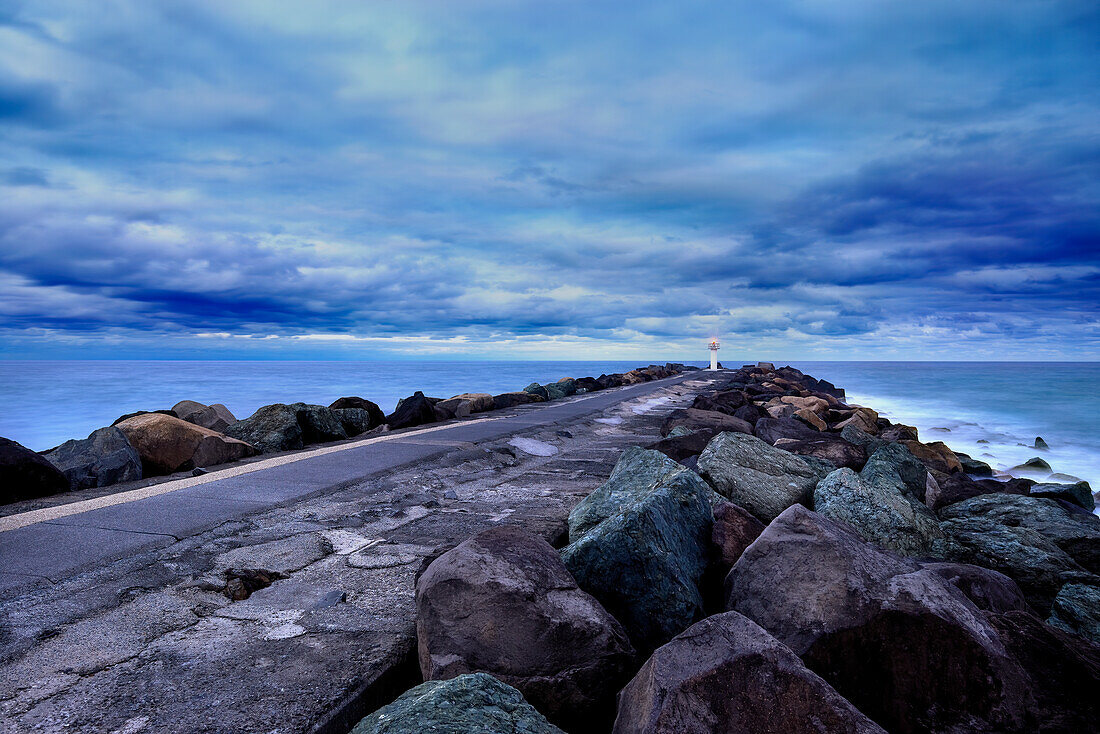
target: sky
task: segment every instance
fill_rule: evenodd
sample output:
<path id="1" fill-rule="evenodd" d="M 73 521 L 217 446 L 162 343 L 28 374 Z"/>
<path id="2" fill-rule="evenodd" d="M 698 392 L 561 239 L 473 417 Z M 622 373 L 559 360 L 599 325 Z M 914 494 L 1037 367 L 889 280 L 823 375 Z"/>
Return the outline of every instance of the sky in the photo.
<path id="1" fill-rule="evenodd" d="M 126 1 L 72 2 L 0 1 L 0 358 L 469 359 L 705 358 L 710 337 L 764 359 L 1100 359 L 1100 7 L 1094 0 L 772 0 L 768 2 L 426 2 Z"/>

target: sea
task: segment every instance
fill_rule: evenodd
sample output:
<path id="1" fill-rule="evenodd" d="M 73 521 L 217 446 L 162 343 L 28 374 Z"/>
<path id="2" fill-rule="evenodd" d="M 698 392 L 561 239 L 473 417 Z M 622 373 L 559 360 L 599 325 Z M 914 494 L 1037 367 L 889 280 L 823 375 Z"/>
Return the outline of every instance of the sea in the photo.
<path id="1" fill-rule="evenodd" d="M 361 396 L 391 412 L 399 399 L 419 389 L 429 396 L 447 397 L 463 392 L 499 393 L 559 379 L 625 371 L 643 365 L 645 361 L 427 361 L 361 362 L 339 361 L 0 361 L 0 434 L 35 450 L 46 450 L 70 438 L 81 438 L 128 412 L 169 408 L 183 399 L 225 404 L 240 419 L 264 405 L 277 402 L 329 403 L 341 396 Z M 1100 488 L 1100 362 L 1077 363 L 973 362 L 874 362 L 802 361 L 789 364 L 846 389 L 849 402 L 865 405 L 894 421 L 916 426 L 923 441 L 942 440 L 952 448 L 985 461 L 999 472 L 1043 480 L 1050 475 L 1013 469 L 1035 455 L 1044 458 L 1057 476 L 1081 478 Z M 1034 449 L 1035 437 L 1042 437 L 1050 449 Z M 742 364 L 722 354 L 728 365 Z"/>

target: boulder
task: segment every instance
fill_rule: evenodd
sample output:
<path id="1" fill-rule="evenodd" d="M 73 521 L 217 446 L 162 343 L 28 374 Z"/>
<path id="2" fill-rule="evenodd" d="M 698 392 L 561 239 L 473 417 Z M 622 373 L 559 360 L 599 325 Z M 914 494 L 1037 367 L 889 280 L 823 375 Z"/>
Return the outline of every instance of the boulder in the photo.
<path id="1" fill-rule="evenodd" d="M 302 440 L 306 444 L 322 443 L 346 439 L 348 435 L 343 427 L 339 417 L 333 410 L 325 406 L 300 403 L 295 403 L 288 406 L 295 411 L 297 421 L 302 431 Z"/>
<path id="2" fill-rule="evenodd" d="M 416 391 L 412 396 L 402 399 L 398 404 L 394 412 L 386 418 L 386 422 L 392 430 L 434 423 L 437 421 L 432 402 L 420 391 Z"/>
<path id="3" fill-rule="evenodd" d="M 548 400 L 558 400 L 567 396 L 565 389 L 557 383 L 550 383 L 543 386 L 543 387 L 546 392 Z"/>
<path id="4" fill-rule="evenodd" d="M 746 405 L 746 400 L 744 394 L 737 390 L 720 391 L 712 395 L 701 395 L 696 397 L 691 407 L 697 409 L 725 413 L 733 416 L 738 409 Z"/>
<path id="5" fill-rule="evenodd" d="M 731 502 L 722 501 L 715 504 L 713 508 L 713 522 L 711 538 L 717 564 L 722 571 L 721 575 L 722 579 L 744 551 L 760 534 L 766 526 L 745 509 Z"/>
<path id="6" fill-rule="evenodd" d="M 1034 440 L 1033 444 L 1033 448 L 1041 450 L 1049 450 L 1049 446 L 1045 440 L 1041 437 L 1037 436 Z"/>
<path id="7" fill-rule="evenodd" d="M 385 415 L 381 408 L 374 402 L 358 397 L 341 397 L 328 406 L 330 408 L 334 410 L 355 409 L 366 411 L 369 416 L 369 427 L 365 430 L 369 430 L 381 425 L 385 424 Z"/>
<path id="8" fill-rule="evenodd" d="M 962 471 L 962 465 L 951 449 L 941 442 L 936 442 L 925 444 L 918 441 L 907 440 L 901 442 L 910 452 L 929 468 L 947 474 Z"/>
<path id="9" fill-rule="evenodd" d="M 380 424 L 375 424 L 375 417 L 367 410 L 360 408 L 350 407 L 331 409 L 348 437 L 356 436 L 368 432 Z"/>
<path id="10" fill-rule="evenodd" d="M 815 487 L 827 472 L 802 457 L 774 447 L 753 436 L 740 433 L 721 433 L 713 439 L 700 456 L 698 463 L 698 471 L 718 493 L 744 508 L 764 522 L 770 522 L 790 505 L 809 500 Z"/>
<path id="11" fill-rule="evenodd" d="M 1048 462 L 1040 457 L 1034 457 L 1021 464 L 1016 466 L 1008 471 L 1016 471 L 1036 473 L 1048 473 L 1052 471 L 1052 467 Z"/>
<path id="12" fill-rule="evenodd" d="M 663 423 L 660 434 L 665 437 L 673 429 L 681 426 L 691 431 L 704 430 L 752 433 L 752 426 L 739 418 L 720 412 L 691 408 L 672 411 Z"/>
<path id="13" fill-rule="evenodd" d="M 683 426 L 676 426 L 667 437 L 647 447 L 649 449 L 658 451 L 677 461 L 682 461 L 686 458 L 700 454 L 709 442 L 718 432 L 712 429 L 706 429 L 691 431 Z"/>
<path id="14" fill-rule="evenodd" d="M 544 540 L 516 526 L 497 526 L 481 532 L 434 560 L 416 582 L 417 632 L 421 670 L 426 680 L 445 679 L 472 672 L 486 672 L 519 690 L 538 710 L 556 723 L 570 730 L 599 719 L 611 720 L 615 695 L 632 670 L 633 650 L 620 624 L 594 598 L 579 588 L 556 551 Z"/>
<path id="15" fill-rule="evenodd" d="M 944 550 L 945 536 L 936 518 L 924 504 L 894 483 L 875 479 L 873 475 L 858 474 L 850 469 L 842 468 L 831 473 L 818 484 L 813 494 L 813 506 L 817 512 L 833 520 L 846 523 L 865 539 L 903 555 L 915 557 L 942 557 Z"/>
<path id="16" fill-rule="evenodd" d="M 442 681 L 428 681 L 409 690 L 392 702 L 364 718 L 352 729 L 351 734 L 491 734 L 564 734 L 524 699 L 518 690 L 485 673 L 473 673 Z"/>
<path id="17" fill-rule="evenodd" d="M 988 519 L 1008 528 L 1027 528 L 1038 532 L 1053 542 L 1090 573 L 1100 573 L 1100 518 L 1090 513 L 1076 512 L 1062 505 L 1057 500 L 1006 494 L 987 494 L 945 507 L 940 513 L 942 518 L 963 520 L 972 519 Z"/>
<path id="18" fill-rule="evenodd" d="M 487 393 L 464 393 L 453 397 L 457 399 L 468 401 L 470 405 L 470 409 L 471 413 L 485 412 L 493 410 L 495 405 L 494 396 Z"/>
<path id="19" fill-rule="evenodd" d="M 70 490 L 70 480 L 56 467 L 44 457 L 14 441 L 0 437 L 0 503 L 5 504 L 21 500 L 43 497 Z"/>
<path id="20" fill-rule="evenodd" d="M 969 475 L 975 477 L 993 477 L 993 472 L 992 468 L 988 463 L 975 459 L 964 453 L 954 452 L 964 472 Z"/>
<path id="21" fill-rule="evenodd" d="M 823 414 L 830 409 L 830 405 L 827 400 L 814 396 L 808 396 L 804 397 L 787 395 L 780 398 L 781 402 L 792 406 L 797 410 L 807 410 L 817 415 Z"/>
<path id="22" fill-rule="evenodd" d="M 550 399 L 547 389 L 538 383 L 534 382 L 525 387 L 524 391 L 545 401 Z"/>
<path id="23" fill-rule="evenodd" d="M 601 389 L 605 389 L 622 386 L 624 383 L 622 374 L 601 374 L 599 378 L 596 378 L 597 382 Z"/>
<path id="24" fill-rule="evenodd" d="M 1018 685 L 1020 672 L 982 612 L 956 587 L 930 569 L 867 543 L 851 529 L 795 504 L 772 522 L 734 565 L 726 581 L 727 608 L 751 618 L 797 654 L 840 693 L 889 732 L 1024 730 L 1021 725 L 1026 705 Z"/>
<path id="25" fill-rule="evenodd" d="M 1030 480 L 1016 480 L 1004 482 L 992 479 L 975 480 L 961 473 L 956 473 L 937 480 L 934 487 L 925 495 L 925 503 L 933 510 L 939 512 L 943 507 L 984 494 L 1001 493 L 1024 495 L 1029 494 Z"/>
<path id="26" fill-rule="evenodd" d="M 163 410 L 149 411 L 141 410 L 125 414 L 117 418 L 111 425 L 116 426 L 123 421 L 136 416 L 149 414 L 152 413 L 172 416 L 177 417 L 172 410 L 161 409 Z"/>
<path id="27" fill-rule="evenodd" d="M 657 452 L 639 450 L 650 456 L 620 460 L 623 469 L 612 474 L 612 479 L 595 493 L 601 495 L 583 515 L 570 515 L 570 544 L 562 552 L 563 560 L 581 588 L 593 595 L 623 624 L 635 648 L 644 654 L 665 643 L 703 615 L 703 601 L 698 585 L 707 567 L 712 523 L 711 491 L 697 476 Z M 650 467 L 647 476 L 627 476 L 625 460 L 634 465 Z M 607 516 L 593 527 L 588 520 Z"/>
<path id="28" fill-rule="evenodd" d="M 857 471 L 863 468 L 867 460 L 867 452 L 863 447 L 849 442 L 834 434 L 820 434 L 819 438 L 810 440 L 781 438 L 774 443 L 775 447 L 796 454 L 806 456 L 812 456 L 828 462 L 837 468 L 847 467 Z"/>
<path id="29" fill-rule="evenodd" d="M 116 425 L 96 430 L 83 440 L 70 440 L 42 455 L 68 478 L 71 490 L 105 486 L 143 478 L 141 458 L 124 434 Z"/>
<path id="30" fill-rule="evenodd" d="M 1040 483 L 1030 487 L 1029 496 L 1053 499 L 1071 503 L 1091 512 L 1095 511 L 1096 504 L 1089 484 L 1086 480 L 1072 484 L 1062 484 Z"/>
<path id="31" fill-rule="evenodd" d="M 558 380 L 556 384 L 559 389 L 563 392 L 564 396 L 570 396 L 576 394 L 577 390 L 577 382 L 574 378 L 566 377 Z"/>
<path id="32" fill-rule="evenodd" d="M 804 408 L 795 410 L 792 417 L 819 431 L 825 431 L 828 427 L 826 423 L 815 413 L 808 409 Z"/>
<path id="33" fill-rule="evenodd" d="M 770 362 L 758 362 L 756 366 L 757 368 L 766 372 L 774 372 L 775 368 L 774 364 Z"/>
<path id="34" fill-rule="evenodd" d="M 602 389 L 601 385 L 596 378 L 588 377 L 585 377 L 576 379 L 576 387 L 578 392 L 593 392 Z"/>
<path id="35" fill-rule="evenodd" d="M 661 486 L 670 479 L 682 475 L 689 475 L 688 480 L 696 483 L 705 492 L 710 489 L 695 474 L 670 458 L 657 451 L 634 446 L 623 450 L 609 478 L 574 507 L 568 517 L 569 540 L 575 541 L 607 519 L 629 507 Z"/>
<path id="36" fill-rule="evenodd" d="M 253 446 L 261 453 L 267 453 L 298 449 L 304 446 L 302 430 L 298 422 L 296 411 L 286 404 L 272 404 L 261 408 L 248 418 L 237 422 L 226 428 L 225 435 L 241 440 Z"/>
<path id="37" fill-rule="evenodd" d="M 894 486 L 899 492 L 907 494 L 919 500 L 924 501 L 927 484 L 928 472 L 922 463 L 900 444 L 892 443 L 880 447 L 874 451 L 861 472 L 862 476 L 870 482 Z"/>
<path id="38" fill-rule="evenodd" d="M 836 430 L 842 430 L 846 427 L 853 426 L 873 435 L 879 434 L 878 417 L 878 413 L 868 408 L 853 406 L 853 410 L 850 416 L 835 425 Z"/>
<path id="39" fill-rule="evenodd" d="M 747 404 L 735 410 L 733 415 L 738 418 L 745 421 L 751 425 L 755 426 L 758 421 L 767 416 L 766 412 L 756 405 L 752 403 Z"/>
<path id="40" fill-rule="evenodd" d="M 951 583 L 957 588 L 981 610 L 990 612 L 1001 613 L 1012 611 L 1031 611 L 1023 593 L 1019 586 L 1007 576 L 994 570 L 970 564 L 943 562 L 923 563 L 924 568 L 931 570 Z"/>
<path id="41" fill-rule="evenodd" d="M 821 432 L 793 418 L 780 418 L 764 417 L 756 422 L 753 432 L 757 437 L 773 446 L 780 439 L 785 438 L 810 441 L 822 439 Z"/>
<path id="42" fill-rule="evenodd" d="M 755 623 L 737 612 L 725 612 L 700 621 L 655 651 L 620 696 L 614 734 L 725 734 L 739 732 L 780 732 L 787 734 L 856 733 L 885 734 L 882 728 L 875 724 L 802 663 L 798 656 Z"/>
<path id="43" fill-rule="evenodd" d="M 1087 639 L 1093 643 L 1100 644 L 1100 585 L 1068 583 L 1060 589 L 1054 600 L 1048 622 L 1052 626 Z"/>
<path id="44" fill-rule="evenodd" d="M 914 441 L 918 440 L 918 431 L 915 427 L 902 424 L 892 424 L 889 426 L 880 430 L 878 437 L 885 441 L 898 442 L 910 440 Z"/>
<path id="45" fill-rule="evenodd" d="M 144 476 L 161 475 L 194 468 L 211 466 L 236 460 L 255 454 L 255 449 L 248 443 L 187 422 L 173 416 L 151 413 L 127 419 L 117 426 L 140 456 Z"/>
<path id="46" fill-rule="evenodd" d="M 463 419 L 468 418 L 472 412 L 472 406 L 470 401 L 460 398 L 450 398 L 436 403 L 433 407 L 437 420 L 449 420 L 454 418 Z"/>
<path id="47" fill-rule="evenodd" d="M 526 392 L 521 391 L 505 393 L 493 396 L 493 410 L 499 410 L 509 408 L 519 405 L 535 402 L 532 396 Z"/>
<path id="48" fill-rule="evenodd" d="M 194 401 L 186 400 L 178 403 L 171 409 L 172 414 L 181 419 L 202 427 L 219 432 L 223 431 L 238 420 L 227 407 L 222 404 L 205 405 Z"/>
<path id="49" fill-rule="evenodd" d="M 1012 611 L 1002 614 L 989 614 L 988 618 L 997 631 L 1002 642 L 1024 671 L 1024 686 L 1027 694 L 1026 719 L 1016 731 L 1072 733 L 1094 731 L 1100 716 L 1100 698 L 1095 694 L 1100 685 L 1100 647 L 1044 623 L 1032 614 L 1019 611 Z"/>
<path id="50" fill-rule="evenodd" d="M 1007 495 L 983 495 L 943 508 L 941 527 L 958 544 L 957 560 L 994 569 L 1012 578 L 1023 590 L 1030 604 L 1043 615 L 1048 614 L 1057 592 L 1065 583 L 1095 579 L 1084 565 L 1056 541 L 1061 540 L 1067 548 L 1078 551 L 1082 543 L 1074 541 L 1071 525 L 1066 532 L 1047 535 L 1049 520 L 1060 511 L 1067 517 L 1078 517 L 1060 507 L 1055 501 Z M 1026 504 L 1003 507 L 995 506 L 1002 500 L 1025 500 Z M 1030 503 L 1050 503 L 1045 508 Z M 1033 510 L 1037 510 L 1035 518 L 1027 517 Z"/>

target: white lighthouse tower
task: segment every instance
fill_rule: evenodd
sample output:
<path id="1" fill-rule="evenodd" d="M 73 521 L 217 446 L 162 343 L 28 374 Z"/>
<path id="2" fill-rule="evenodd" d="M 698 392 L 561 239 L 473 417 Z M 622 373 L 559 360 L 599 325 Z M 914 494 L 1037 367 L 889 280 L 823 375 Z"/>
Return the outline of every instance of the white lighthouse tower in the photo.
<path id="1" fill-rule="evenodd" d="M 710 359 L 710 370 L 718 370 L 718 352 L 720 345 L 716 338 L 709 343 Z"/>

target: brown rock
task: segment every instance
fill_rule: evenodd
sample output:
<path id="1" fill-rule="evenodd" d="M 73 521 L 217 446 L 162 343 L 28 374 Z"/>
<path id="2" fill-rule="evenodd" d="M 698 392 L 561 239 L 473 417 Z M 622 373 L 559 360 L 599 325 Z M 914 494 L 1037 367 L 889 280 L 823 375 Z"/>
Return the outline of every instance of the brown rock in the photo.
<path id="1" fill-rule="evenodd" d="M 485 672 L 516 688 L 547 717 L 569 728 L 611 718 L 614 696 L 629 673 L 634 652 L 621 626 L 593 597 L 579 589 L 557 552 L 548 543 L 515 526 L 498 526 L 482 532 L 434 560 L 416 583 L 417 627 L 420 664 L 425 680 L 447 679 L 470 672 Z"/>
<path id="2" fill-rule="evenodd" d="M 156 413 L 148 413 L 130 418 L 117 425 L 140 455 L 145 476 L 166 474 L 198 467 L 205 467 L 240 459 L 256 453 L 252 446 L 244 442 L 187 422 L 175 417 Z"/>
<path id="3" fill-rule="evenodd" d="M 852 414 L 846 419 L 836 424 L 834 427 L 838 431 L 850 425 L 854 426 L 872 435 L 877 435 L 879 431 L 878 420 L 878 414 L 873 410 L 863 407 L 854 407 Z"/>
<path id="4" fill-rule="evenodd" d="M 935 442 L 926 444 L 913 440 L 900 441 L 915 456 L 930 469 L 949 474 L 962 471 L 962 465 L 951 449 L 941 442 Z"/>
<path id="5" fill-rule="evenodd" d="M 801 420 L 819 431 L 823 431 L 827 430 L 827 424 L 814 412 L 807 408 L 802 408 L 794 411 L 794 417 Z"/>
<path id="6" fill-rule="evenodd" d="M 1009 658 L 996 633 L 977 608 L 960 590 L 932 570 L 865 542 L 850 529 L 795 504 L 772 522 L 735 564 L 726 581 L 727 608 L 747 615 L 802 657 L 804 662 L 859 708 L 890 732 L 1021 730 L 1023 707 L 1018 666 Z"/>
<path id="7" fill-rule="evenodd" d="M 728 572 L 747 547 L 763 532 L 765 525 L 743 508 L 733 502 L 720 502 L 713 508 L 714 522 L 712 529 L 712 541 L 718 557 L 719 564 Z"/>
<path id="8" fill-rule="evenodd" d="M 613 731 L 617 734 L 707 734 L 760 733 L 806 734 L 839 733 L 884 734 L 883 730 L 804 665 L 798 656 L 755 623 L 734 611 L 701 620 L 655 652 L 619 696 L 618 714 Z"/>
<path id="9" fill-rule="evenodd" d="M 474 413 L 490 411 L 494 409 L 494 397 L 486 393 L 464 393 L 453 397 L 456 399 L 465 400 L 470 403 L 470 411 Z"/>

